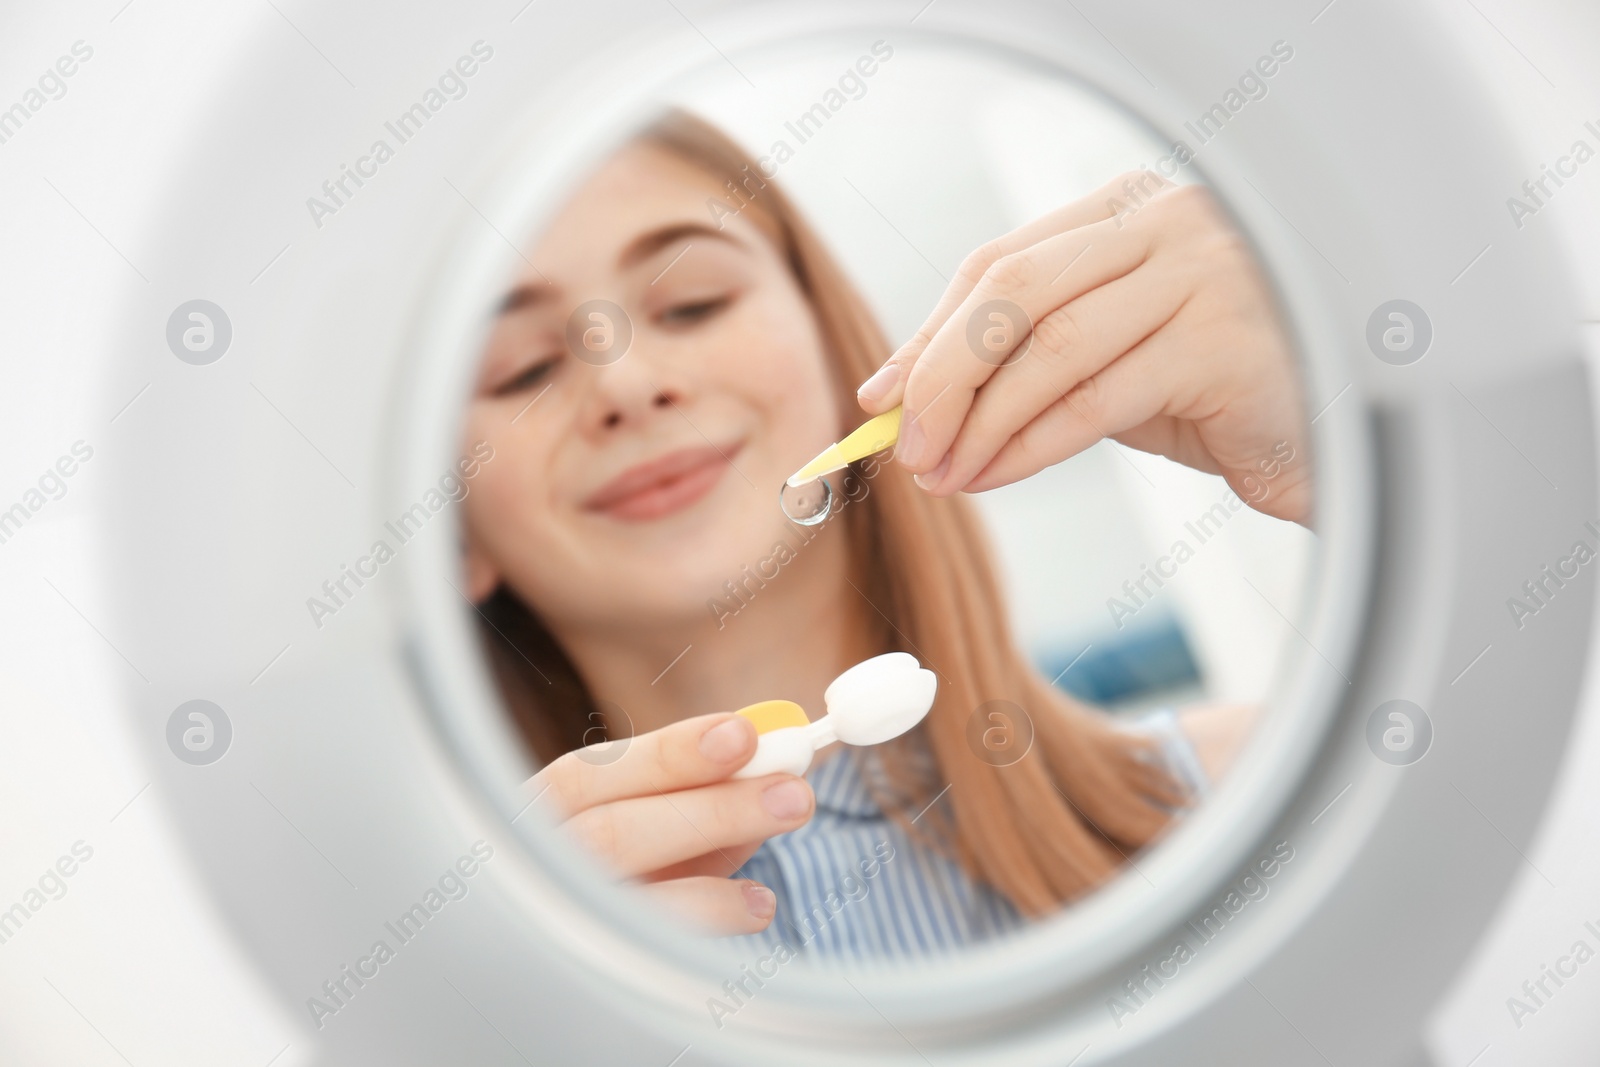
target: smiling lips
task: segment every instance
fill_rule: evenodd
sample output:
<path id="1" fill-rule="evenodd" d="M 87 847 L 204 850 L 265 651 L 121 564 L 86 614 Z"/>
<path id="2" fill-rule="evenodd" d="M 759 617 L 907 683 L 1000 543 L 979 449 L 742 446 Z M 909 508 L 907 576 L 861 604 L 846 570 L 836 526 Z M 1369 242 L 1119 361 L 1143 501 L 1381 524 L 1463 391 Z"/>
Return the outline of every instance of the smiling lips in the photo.
<path id="1" fill-rule="evenodd" d="M 661 518 L 691 506 L 710 492 L 721 479 L 742 443 L 722 450 L 712 447 L 679 450 L 630 468 L 601 487 L 582 503 L 585 508 L 621 521 L 640 522 Z"/>

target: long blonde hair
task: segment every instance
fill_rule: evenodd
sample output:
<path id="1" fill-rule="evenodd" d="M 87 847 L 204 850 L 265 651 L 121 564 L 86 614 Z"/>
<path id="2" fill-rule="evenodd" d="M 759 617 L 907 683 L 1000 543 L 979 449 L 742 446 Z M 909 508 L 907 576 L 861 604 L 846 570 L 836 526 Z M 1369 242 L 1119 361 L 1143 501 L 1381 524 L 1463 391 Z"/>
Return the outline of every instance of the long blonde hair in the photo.
<path id="1" fill-rule="evenodd" d="M 1097 885 L 1161 831 L 1183 795 L 1154 757 L 1152 743 L 1117 729 L 1102 715 L 1072 701 L 1035 672 L 1015 647 L 983 528 L 968 500 L 934 498 L 916 488 L 905 472 L 887 463 L 874 473 L 869 492 L 828 525 L 842 527 L 850 547 L 850 578 L 875 609 L 868 619 L 883 650 L 908 650 L 940 676 L 936 705 L 918 729 L 879 751 L 887 780 L 874 787 L 887 813 L 925 844 L 955 858 L 972 876 L 1001 892 L 1024 914 L 1040 916 Z M 875 371 L 891 351 L 866 304 L 795 209 L 742 148 L 698 118 L 673 110 L 645 130 L 638 139 L 684 159 L 737 191 L 744 211 L 774 240 L 813 310 L 828 355 L 841 411 L 855 410 L 854 386 Z M 600 737 L 592 729 L 604 717 L 570 661 L 529 607 L 504 585 L 483 606 L 482 638 L 511 712 L 536 757 L 545 762 Z M 969 736 L 972 716 L 998 700 L 1019 707 L 1033 729 L 1033 743 L 1021 758 L 1004 766 L 983 758 Z M 918 754 L 931 753 L 936 776 L 918 773 Z M 948 793 L 910 823 L 948 785 Z"/>

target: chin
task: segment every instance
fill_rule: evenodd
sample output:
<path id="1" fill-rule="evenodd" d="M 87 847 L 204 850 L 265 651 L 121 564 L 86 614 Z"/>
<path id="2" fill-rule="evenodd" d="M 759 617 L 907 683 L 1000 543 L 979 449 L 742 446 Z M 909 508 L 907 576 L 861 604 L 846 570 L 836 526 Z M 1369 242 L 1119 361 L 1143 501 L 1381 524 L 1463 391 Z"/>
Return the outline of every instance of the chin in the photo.
<path id="1" fill-rule="evenodd" d="M 699 581 L 687 576 L 675 575 L 669 583 L 659 575 L 639 575 L 637 583 L 630 581 L 631 575 L 617 572 L 606 577 L 610 587 L 603 591 L 596 590 L 590 601 L 575 608 L 587 629 L 637 634 L 653 632 L 681 636 L 680 645 L 695 638 L 683 635 L 707 622 L 713 622 L 726 613 L 717 611 L 717 603 L 726 603 L 737 609 L 742 605 L 721 588 L 726 577 L 719 572 L 716 578 L 705 576 Z"/>
<path id="2" fill-rule="evenodd" d="M 630 573 L 634 590 L 649 590 L 648 597 L 655 607 L 668 615 L 688 604 L 697 612 L 708 612 L 708 598 L 728 598 L 731 594 L 730 586 L 760 589 L 760 583 L 748 577 L 759 572 L 762 561 L 771 556 L 777 537 L 776 524 L 761 525 L 747 519 L 739 537 L 707 536 L 711 532 L 727 531 L 726 525 L 714 524 L 698 529 L 693 537 L 665 549 L 648 553 L 648 563 L 618 573 Z M 741 591 L 739 595 L 748 599 L 750 593 Z"/>

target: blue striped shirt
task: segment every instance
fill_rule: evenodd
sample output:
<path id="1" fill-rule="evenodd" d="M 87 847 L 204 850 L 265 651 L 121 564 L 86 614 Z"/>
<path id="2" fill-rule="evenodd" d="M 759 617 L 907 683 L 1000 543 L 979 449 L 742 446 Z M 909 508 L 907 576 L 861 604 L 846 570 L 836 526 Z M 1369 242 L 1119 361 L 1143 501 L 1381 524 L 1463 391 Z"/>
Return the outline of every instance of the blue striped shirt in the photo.
<path id="1" fill-rule="evenodd" d="M 998 936 L 1022 927 L 1028 922 L 1000 892 L 971 878 L 957 862 L 916 841 L 884 813 L 868 788 L 867 775 L 879 772 L 868 751 L 845 746 L 806 774 L 817 800 L 813 818 L 802 828 L 767 840 L 733 877 L 753 879 L 773 889 L 778 907 L 770 927 L 762 932 L 728 939 L 740 951 L 767 953 L 781 941 L 795 951 L 815 958 L 913 960 Z M 1128 730 L 1156 738 L 1170 773 L 1197 799 L 1207 783 L 1195 752 L 1170 710 L 1162 709 L 1129 725 Z"/>

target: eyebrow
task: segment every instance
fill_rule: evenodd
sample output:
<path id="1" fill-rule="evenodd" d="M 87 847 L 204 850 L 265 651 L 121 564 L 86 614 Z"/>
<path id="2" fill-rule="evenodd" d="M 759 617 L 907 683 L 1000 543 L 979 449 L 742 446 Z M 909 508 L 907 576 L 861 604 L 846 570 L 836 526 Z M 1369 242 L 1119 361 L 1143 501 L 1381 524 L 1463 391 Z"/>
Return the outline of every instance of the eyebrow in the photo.
<path id="1" fill-rule="evenodd" d="M 556 294 L 556 289 L 547 283 L 535 282 L 514 287 L 502 299 L 495 312 L 497 317 L 552 300 Z"/>
<path id="2" fill-rule="evenodd" d="M 742 250 L 746 249 L 745 243 L 725 231 L 707 224 L 686 222 L 666 226 L 644 234 L 634 239 L 623 251 L 618 258 L 618 266 L 625 268 L 635 265 L 660 250 L 681 240 L 692 237 L 705 237 L 724 241 Z"/>
<path id="3" fill-rule="evenodd" d="M 659 251 L 681 240 L 693 237 L 704 237 L 720 240 L 746 251 L 745 243 L 732 235 L 707 224 L 686 222 L 665 226 L 641 235 L 629 243 L 618 257 L 618 266 L 624 268 L 633 266 Z M 557 295 L 557 288 L 545 282 L 534 282 L 513 287 L 502 299 L 496 310 L 496 316 L 502 316 L 550 301 Z"/>

